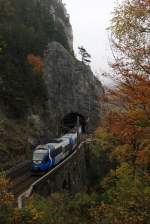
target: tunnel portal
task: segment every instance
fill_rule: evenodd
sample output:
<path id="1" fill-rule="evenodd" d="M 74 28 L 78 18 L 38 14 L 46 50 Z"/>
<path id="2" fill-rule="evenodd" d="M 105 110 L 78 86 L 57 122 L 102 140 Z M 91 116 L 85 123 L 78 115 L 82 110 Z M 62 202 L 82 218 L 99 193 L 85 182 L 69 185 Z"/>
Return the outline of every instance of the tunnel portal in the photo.
<path id="1" fill-rule="evenodd" d="M 78 113 L 72 113 L 74 112 L 70 113 L 64 116 L 63 120 L 62 121 L 62 129 L 64 133 L 69 132 L 69 130 L 70 130 L 77 126 L 78 119 L 79 117 L 79 123 L 82 128 L 82 132 L 85 133 L 87 128 L 86 120 L 84 116 Z"/>

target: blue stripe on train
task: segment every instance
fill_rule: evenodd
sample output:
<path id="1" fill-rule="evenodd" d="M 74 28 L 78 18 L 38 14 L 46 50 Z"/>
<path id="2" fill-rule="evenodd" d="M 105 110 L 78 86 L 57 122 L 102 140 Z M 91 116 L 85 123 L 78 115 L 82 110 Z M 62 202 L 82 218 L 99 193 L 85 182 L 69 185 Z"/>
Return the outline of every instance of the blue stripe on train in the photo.
<path id="1" fill-rule="evenodd" d="M 52 160 L 53 161 L 50 160 L 46 162 L 42 162 L 39 164 L 32 163 L 32 170 L 36 170 L 45 171 L 49 169 L 54 165 L 54 161 Z"/>

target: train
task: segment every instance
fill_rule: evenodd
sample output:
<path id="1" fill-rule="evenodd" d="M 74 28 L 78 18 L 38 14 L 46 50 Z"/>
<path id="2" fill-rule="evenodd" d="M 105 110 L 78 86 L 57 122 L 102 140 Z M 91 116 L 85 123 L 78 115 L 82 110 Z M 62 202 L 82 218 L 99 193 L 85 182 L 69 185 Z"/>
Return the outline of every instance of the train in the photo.
<path id="1" fill-rule="evenodd" d="M 49 143 L 43 145 L 39 145 L 34 149 L 33 153 L 32 162 L 32 166 L 31 170 L 35 173 L 44 172 L 49 170 L 63 160 L 74 151 L 76 146 L 77 146 L 78 136 L 80 136 L 82 133 L 82 128 L 79 126 L 80 127 L 76 128 L 73 129 L 69 132 L 58 138 L 53 139 L 49 141 Z"/>

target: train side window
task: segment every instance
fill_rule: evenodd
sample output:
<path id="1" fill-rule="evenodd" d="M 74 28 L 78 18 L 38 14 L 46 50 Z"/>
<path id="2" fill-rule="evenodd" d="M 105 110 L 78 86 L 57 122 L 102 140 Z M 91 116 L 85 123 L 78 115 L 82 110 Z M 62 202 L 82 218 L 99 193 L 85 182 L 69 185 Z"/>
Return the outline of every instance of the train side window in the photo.
<path id="1" fill-rule="evenodd" d="M 60 154 L 62 151 L 62 146 L 60 146 L 60 147 L 56 149 L 56 155 Z"/>
<path id="2" fill-rule="evenodd" d="M 52 149 L 51 152 L 51 157 L 54 158 L 55 157 L 62 152 L 62 146 L 60 146 L 60 147 L 56 149 Z"/>
<path id="3" fill-rule="evenodd" d="M 64 147 L 64 152 L 66 152 L 70 149 L 70 145 L 69 144 Z"/>

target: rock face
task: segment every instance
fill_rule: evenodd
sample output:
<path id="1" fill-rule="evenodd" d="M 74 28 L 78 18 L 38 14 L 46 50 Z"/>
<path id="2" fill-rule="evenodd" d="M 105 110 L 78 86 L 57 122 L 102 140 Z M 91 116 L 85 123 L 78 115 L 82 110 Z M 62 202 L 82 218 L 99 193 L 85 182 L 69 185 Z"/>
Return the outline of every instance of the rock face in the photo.
<path id="1" fill-rule="evenodd" d="M 101 104 L 99 98 L 104 92 L 102 86 L 100 82 L 93 74 L 89 67 L 80 62 L 71 55 L 68 52 L 63 46 L 56 42 L 51 42 L 48 46 L 47 50 L 45 54 L 44 65 L 44 79 L 47 87 L 48 93 L 48 103 L 49 111 L 51 119 L 51 126 L 53 127 L 53 131 L 57 132 L 57 129 L 63 119 L 67 114 L 74 113 L 83 116 L 88 127 L 90 129 L 97 125 L 101 117 Z"/>
<path id="2" fill-rule="evenodd" d="M 70 23 L 71 22 L 69 22 L 66 24 L 64 23 L 62 19 L 58 18 L 57 19 L 62 25 L 64 29 L 66 37 L 67 37 L 68 44 L 70 49 L 73 51 L 73 34 L 72 27 Z M 69 18 L 68 20 L 69 21 Z"/>
<path id="3" fill-rule="evenodd" d="M 36 145 L 40 144 L 44 144 L 48 142 L 50 138 L 59 136 L 63 134 L 62 122 L 69 119 L 69 122 L 76 122 L 77 117 L 80 117 L 80 120 L 87 130 L 92 130 L 97 126 L 102 116 L 101 103 L 99 99 L 104 93 L 103 88 L 99 80 L 97 80 L 90 69 L 90 67 L 85 65 L 73 57 L 62 45 L 57 42 L 53 42 L 49 44 L 44 57 L 44 70 L 43 77 L 48 94 L 47 103 L 43 108 L 40 107 L 33 111 L 28 115 L 27 120 L 22 123 L 7 119 L 5 116 L 1 118 L 0 127 L 0 134 L 1 138 L 0 143 L 0 147 L 4 150 L 0 150 L 0 157 L 4 164 L 12 158 L 18 159 L 23 154 L 27 154 L 31 159 L 31 154 Z M 9 148 L 12 149 L 12 153 L 9 153 Z"/>
<path id="4" fill-rule="evenodd" d="M 53 18 L 54 22 L 55 20 L 55 25 L 56 23 L 60 23 L 62 26 L 65 33 L 65 35 L 67 39 L 68 45 L 71 51 L 73 51 L 73 34 L 72 27 L 70 23 L 70 17 L 68 13 L 67 12 L 65 5 L 62 1 L 63 0 L 37 0 L 35 1 L 39 1 L 44 7 L 48 9 L 49 13 Z"/>
<path id="5" fill-rule="evenodd" d="M 22 16 L 16 3 L 14 24 L 12 21 L 12 29 L 9 29 L 8 35 L 13 29 L 16 36 L 19 26 L 22 31 L 24 17 L 30 18 L 30 11 L 34 10 L 33 17 L 40 28 L 43 27 L 50 21 L 49 27 L 37 31 L 40 35 L 45 32 L 44 36 L 39 38 L 39 42 L 41 46 L 31 47 L 30 44 L 34 46 L 32 40 L 37 38 L 38 34 L 36 31 L 33 39 L 31 34 L 34 29 L 32 22 L 26 27 L 25 32 L 30 39 L 27 42 L 22 39 L 15 39 L 20 41 L 21 45 L 16 49 L 13 39 L 10 42 L 10 53 L 8 50 L 8 58 L 4 55 L 1 65 L 0 83 L 2 88 L 0 93 L 2 101 L 0 104 L 0 159 L 2 162 L 1 168 L 10 167 L 18 161 L 22 160 L 26 157 L 31 157 L 32 151 L 36 145 L 47 143 L 51 137 L 59 136 L 63 133 L 62 129 L 68 121 L 75 123 L 79 116 L 81 125 L 89 129 L 95 128 L 101 117 L 101 105 L 99 98 L 103 93 L 103 88 L 100 82 L 94 77 L 90 67 L 85 65 L 77 60 L 73 55 L 73 40 L 72 27 L 70 23 L 69 16 L 63 3 L 62 0 L 34 0 L 35 4 L 31 4 L 32 9 L 28 11 L 28 4 L 26 5 L 25 1 L 21 2 L 24 6 L 26 12 L 23 18 L 21 23 L 17 25 L 15 31 L 15 22 Z M 32 74 L 30 65 L 27 64 L 23 58 L 19 56 L 18 52 L 25 56 L 30 48 L 31 52 L 34 48 L 38 48 L 41 53 L 45 50 L 44 57 L 44 72 L 43 76 L 44 80 L 38 76 L 35 79 L 35 74 Z M 41 20 L 40 25 L 36 14 L 41 8 L 41 18 L 46 19 L 45 23 Z M 58 41 L 49 43 L 46 51 L 45 49 L 48 39 Z M 14 74 L 14 79 L 11 78 L 11 74 Z M 26 43 L 28 49 L 26 52 Z M 30 52 L 36 55 L 38 53 Z M 47 36 L 47 31 L 50 36 Z"/>

